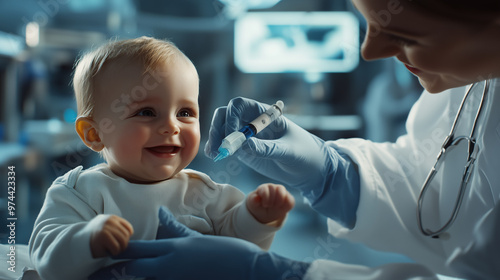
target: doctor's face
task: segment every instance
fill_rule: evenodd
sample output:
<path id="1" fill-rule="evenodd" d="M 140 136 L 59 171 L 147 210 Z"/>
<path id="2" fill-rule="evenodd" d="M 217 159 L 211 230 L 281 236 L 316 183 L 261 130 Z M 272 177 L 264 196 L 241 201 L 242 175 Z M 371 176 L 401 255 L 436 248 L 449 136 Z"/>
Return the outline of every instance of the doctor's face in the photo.
<path id="1" fill-rule="evenodd" d="M 361 50 L 364 59 L 369 60 L 385 58 L 393 56 L 405 65 L 410 72 L 417 76 L 423 87 L 433 94 L 451 88 L 466 85 L 476 81 L 500 76 L 500 23 L 488 25 L 464 20 L 460 21 L 434 14 L 417 7 L 409 0 L 351 0 L 367 21 L 367 32 Z"/>

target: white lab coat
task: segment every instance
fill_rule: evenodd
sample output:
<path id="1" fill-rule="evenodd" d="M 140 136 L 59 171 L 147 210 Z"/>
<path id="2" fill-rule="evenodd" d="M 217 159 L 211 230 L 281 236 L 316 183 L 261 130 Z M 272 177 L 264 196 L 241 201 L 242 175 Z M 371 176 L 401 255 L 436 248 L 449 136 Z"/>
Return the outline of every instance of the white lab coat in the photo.
<path id="1" fill-rule="evenodd" d="M 491 80 L 490 87 L 477 129 L 477 143 L 479 151 L 474 169 L 458 217 L 448 232 L 449 239 L 434 239 L 423 235 L 418 228 L 416 214 L 418 196 L 427 175 L 434 163 L 443 142 L 449 131 L 467 87 L 456 88 L 437 94 L 431 94 L 425 91 L 412 108 L 406 124 L 407 134 L 401 137 L 394 143 L 375 143 L 360 139 L 345 139 L 329 142 L 329 144 L 349 155 L 359 168 L 361 185 L 360 200 L 355 227 L 351 231 L 332 220 L 328 220 L 329 232 L 334 236 L 365 244 L 374 249 L 404 254 L 414 260 L 417 264 L 392 264 L 374 268 L 349 265 L 326 260 L 316 260 L 306 272 L 305 279 L 435 279 L 435 274 L 478 279 L 499 279 L 500 273 L 500 220 L 500 169 L 500 79 Z M 448 160 L 441 166 L 446 174 L 436 176 L 440 191 L 427 193 L 423 217 L 425 226 L 435 229 L 443 225 L 450 216 L 460 185 L 447 186 L 443 183 L 462 176 L 463 164 L 453 160 Z M 468 101 L 463 113 L 464 119 L 459 124 L 458 135 L 469 134 L 482 89 Z"/>

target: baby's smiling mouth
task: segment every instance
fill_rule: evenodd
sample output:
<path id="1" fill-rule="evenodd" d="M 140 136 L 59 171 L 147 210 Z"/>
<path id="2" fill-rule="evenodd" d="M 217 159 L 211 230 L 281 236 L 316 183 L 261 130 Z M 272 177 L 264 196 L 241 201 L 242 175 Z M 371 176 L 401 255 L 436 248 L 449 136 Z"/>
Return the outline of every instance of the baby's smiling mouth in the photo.
<path id="1" fill-rule="evenodd" d="M 176 154 L 180 149 L 180 147 L 178 146 L 173 146 L 161 145 L 163 146 L 158 146 L 146 148 L 146 150 L 147 150 L 155 155 L 160 156 L 170 156 Z"/>

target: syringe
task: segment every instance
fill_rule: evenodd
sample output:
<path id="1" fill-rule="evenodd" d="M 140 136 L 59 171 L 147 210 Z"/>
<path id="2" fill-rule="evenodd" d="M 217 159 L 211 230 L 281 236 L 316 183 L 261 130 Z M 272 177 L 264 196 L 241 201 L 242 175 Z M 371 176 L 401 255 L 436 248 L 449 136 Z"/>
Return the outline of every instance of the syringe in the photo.
<path id="1" fill-rule="evenodd" d="M 218 149 L 219 153 L 214 159 L 215 162 L 223 159 L 231 155 L 241 147 L 245 140 L 253 136 L 261 131 L 280 116 L 282 115 L 284 104 L 281 100 L 279 100 L 262 114 L 261 115 L 238 131 L 233 132 L 223 139 L 222 143 Z"/>

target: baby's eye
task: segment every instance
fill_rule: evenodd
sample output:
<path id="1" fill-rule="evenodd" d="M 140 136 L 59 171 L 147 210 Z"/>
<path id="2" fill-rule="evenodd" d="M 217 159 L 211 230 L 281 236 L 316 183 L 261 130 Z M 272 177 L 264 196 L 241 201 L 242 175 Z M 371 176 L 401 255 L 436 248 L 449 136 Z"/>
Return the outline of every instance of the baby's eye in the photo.
<path id="1" fill-rule="evenodd" d="M 144 108 L 137 111 L 138 112 L 134 115 L 139 116 L 148 117 L 152 117 L 157 116 L 152 108 Z"/>
<path id="2" fill-rule="evenodd" d="M 193 117 L 194 115 L 192 111 L 188 109 L 183 109 L 179 111 L 177 115 L 179 117 Z"/>

